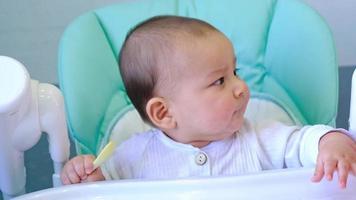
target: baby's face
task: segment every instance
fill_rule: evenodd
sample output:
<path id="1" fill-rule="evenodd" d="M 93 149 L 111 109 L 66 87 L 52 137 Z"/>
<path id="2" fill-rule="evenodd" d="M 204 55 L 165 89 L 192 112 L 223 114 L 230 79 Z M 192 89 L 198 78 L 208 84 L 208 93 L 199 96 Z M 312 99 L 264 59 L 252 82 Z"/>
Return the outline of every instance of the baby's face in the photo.
<path id="1" fill-rule="evenodd" d="M 167 133 L 170 137 L 180 142 L 193 144 L 201 144 L 226 138 L 230 136 L 240 129 L 243 123 L 243 117 L 249 98 L 249 91 L 247 86 L 244 81 L 235 76 L 235 70 L 236 60 L 231 42 L 222 34 L 215 32 L 204 38 L 199 38 L 190 42 L 180 43 L 173 59 L 173 64 L 180 68 L 179 74 L 176 78 L 176 86 L 175 93 L 169 100 L 172 113 L 177 122 L 177 127 L 175 131 Z"/>

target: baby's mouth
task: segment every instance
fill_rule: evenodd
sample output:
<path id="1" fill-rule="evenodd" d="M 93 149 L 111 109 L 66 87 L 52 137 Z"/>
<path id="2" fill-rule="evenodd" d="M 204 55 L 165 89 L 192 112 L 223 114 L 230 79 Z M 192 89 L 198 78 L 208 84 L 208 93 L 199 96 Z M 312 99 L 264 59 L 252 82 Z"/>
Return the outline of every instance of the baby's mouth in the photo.
<path id="1" fill-rule="evenodd" d="M 247 106 L 247 103 L 245 104 L 241 102 L 239 106 L 237 106 L 235 112 L 234 110 L 234 114 L 236 114 L 243 115 Z"/>

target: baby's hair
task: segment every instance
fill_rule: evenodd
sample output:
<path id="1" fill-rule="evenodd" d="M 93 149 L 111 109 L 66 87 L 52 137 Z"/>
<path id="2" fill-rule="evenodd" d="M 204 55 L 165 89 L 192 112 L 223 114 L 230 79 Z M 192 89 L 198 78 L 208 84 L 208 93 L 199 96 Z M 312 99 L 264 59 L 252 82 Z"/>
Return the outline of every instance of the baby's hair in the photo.
<path id="1" fill-rule="evenodd" d="M 208 32 L 215 31 L 219 32 L 215 27 L 201 20 L 192 18 L 176 16 L 157 16 L 148 19 L 138 24 L 129 31 L 122 46 L 118 59 L 120 71 L 127 93 L 133 104 L 139 113 L 143 120 L 153 125 L 149 119 L 146 110 L 146 105 L 150 98 L 154 97 L 158 85 L 161 87 L 164 77 L 170 69 L 170 56 L 174 50 L 174 45 L 179 43 L 179 39 L 195 38 L 205 36 Z"/>

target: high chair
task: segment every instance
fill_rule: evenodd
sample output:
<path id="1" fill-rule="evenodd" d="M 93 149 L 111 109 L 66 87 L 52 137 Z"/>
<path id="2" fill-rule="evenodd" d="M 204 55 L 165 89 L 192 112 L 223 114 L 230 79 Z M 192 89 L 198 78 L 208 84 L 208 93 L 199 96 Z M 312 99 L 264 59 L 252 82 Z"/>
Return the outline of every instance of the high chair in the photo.
<path id="1" fill-rule="evenodd" d="M 142 121 L 132 105 L 127 95 L 118 70 L 117 57 L 126 34 L 130 28 L 139 22 L 155 15 L 180 15 L 202 19 L 210 23 L 226 34 L 233 44 L 238 62 L 239 74 L 248 84 L 252 93 L 252 102 L 260 100 L 271 101 L 282 107 L 296 124 L 325 124 L 334 125 L 338 102 L 338 73 L 335 49 L 330 31 L 321 17 L 313 10 L 298 0 L 161 0 L 145 0 L 143 1 L 128 1 L 89 12 L 79 17 L 69 25 L 61 40 L 59 54 L 59 82 L 65 98 L 69 130 L 75 142 L 78 154 L 98 154 L 102 147 L 110 140 L 121 142 L 135 132 L 150 128 Z M 77 184 L 37 192 L 17 198 L 18 200 L 41 199 L 115 199 L 119 198 L 128 199 L 298 199 L 355 199 L 356 177 L 349 177 L 347 189 L 342 190 L 337 187 L 337 178 L 331 182 L 325 181 L 319 184 L 309 182 L 313 169 L 307 168 L 292 171 L 284 170 L 265 171 L 260 174 L 206 178 L 191 178 L 176 180 L 114 181 L 96 182 L 88 184 Z M 260 117 L 278 118 L 272 115 Z"/>
<path id="2" fill-rule="evenodd" d="M 176 15 L 193 17 L 207 21 L 220 30 L 232 41 L 236 54 L 239 69 L 239 74 L 247 83 L 252 93 L 252 98 L 265 99 L 280 104 L 297 124 L 324 124 L 335 125 L 338 100 L 338 68 L 334 43 L 330 30 L 322 18 L 312 9 L 299 0 L 224 0 L 220 1 L 210 0 L 146 0 L 144 1 L 129 1 L 91 11 L 79 17 L 70 24 L 64 33 L 60 43 L 59 56 L 59 75 L 60 87 L 64 94 L 69 128 L 71 135 L 75 142 L 78 154 L 97 154 L 100 149 L 109 139 L 115 130 L 117 134 L 116 139 L 121 140 L 127 137 L 133 132 L 147 128 L 137 114 L 129 112 L 133 109 L 126 92 L 118 70 L 117 57 L 126 34 L 130 28 L 139 22 L 155 15 Z"/>

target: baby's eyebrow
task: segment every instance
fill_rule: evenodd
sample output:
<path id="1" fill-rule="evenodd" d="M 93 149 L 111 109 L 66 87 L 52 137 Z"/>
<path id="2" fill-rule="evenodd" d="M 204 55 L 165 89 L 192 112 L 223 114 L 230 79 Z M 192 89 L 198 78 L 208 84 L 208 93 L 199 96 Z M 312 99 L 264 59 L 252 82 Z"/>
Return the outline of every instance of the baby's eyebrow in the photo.
<path id="1" fill-rule="evenodd" d="M 226 70 L 226 68 L 225 67 L 221 68 L 222 67 L 218 68 L 214 70 L 213 70 L 206 74 L 206 78 L 207 76 L 208 80 L 213 79 L 215 79 L 217 75 L 218 76 L 222 76 L 220 75 L 223 74 Z"/>
<path id="2" fill-rule="evenodd" d="M 212 77 L 217 76 L 215 75 L 222 73 L 227 71 L 225 70 L 229 70 L 230 66 L 229 68 L 226 64 L 226 66 L 223 66 L 214 70 L 209 72 L 207 75 L 208 77 Z M 235 55 L 233 58 L 234 69 L 236 67 L 236 63 L 237 59 Z"/>

